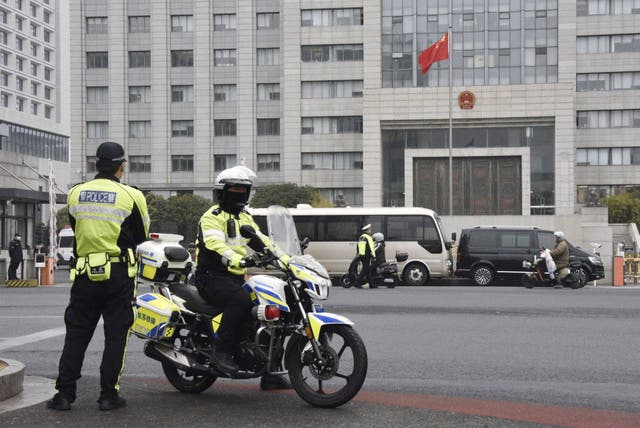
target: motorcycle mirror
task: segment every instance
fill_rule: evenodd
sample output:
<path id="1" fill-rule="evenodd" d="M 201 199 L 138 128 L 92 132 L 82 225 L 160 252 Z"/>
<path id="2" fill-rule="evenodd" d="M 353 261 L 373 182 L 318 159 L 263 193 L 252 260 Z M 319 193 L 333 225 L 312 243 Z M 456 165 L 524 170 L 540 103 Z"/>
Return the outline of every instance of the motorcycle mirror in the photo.
<path id="1" fill-rule="evenodd" d="M 457 236 L 456 231 L 455 233 L 454 231 L 451 235 L 452 241 L 454 241 L 455 243 Z"/>
<path id="2" fill-rule="evenodd" d="M 248 225 L 242 225 L 240 228 L 240 232 L 241 236 L 247 239 L 252 239 L 256 237 L 257 237 L 256 231 L 255 230 L 252 226 Z"/>
<path id="3" fill-rule="evenodd" d="M 300 243 L 301 249 L 303 250 L 307 248 L 309 244 L 310 240 L 308 236 L 305 236 L 301 242 Z"/>

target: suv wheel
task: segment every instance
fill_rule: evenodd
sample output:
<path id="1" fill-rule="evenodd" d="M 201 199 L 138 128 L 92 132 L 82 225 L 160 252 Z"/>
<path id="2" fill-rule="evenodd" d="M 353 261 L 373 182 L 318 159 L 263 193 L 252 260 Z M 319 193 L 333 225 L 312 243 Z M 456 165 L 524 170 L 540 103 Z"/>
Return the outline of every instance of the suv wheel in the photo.
<path id="1" fill-rule="evenodd" d="M 484 265 L 479 265 L 473 268 L 471 273 L 471 277 L 474 283 L 478 286 L 486 286 L 490 284 L 494 279 L 495 275 L 493 270 L 490 266 L 482 264 Z"/>
<path id="2" fill-rule="evenodd" d="M 426 285 L 429 279 L 429 274 L 427 269 L 424 265 L 417 263 L 411 263 L 404 268 L 403 273 L 403 277 L 404 281 L 407 285 L 414 286 L 422 286 Z"/>

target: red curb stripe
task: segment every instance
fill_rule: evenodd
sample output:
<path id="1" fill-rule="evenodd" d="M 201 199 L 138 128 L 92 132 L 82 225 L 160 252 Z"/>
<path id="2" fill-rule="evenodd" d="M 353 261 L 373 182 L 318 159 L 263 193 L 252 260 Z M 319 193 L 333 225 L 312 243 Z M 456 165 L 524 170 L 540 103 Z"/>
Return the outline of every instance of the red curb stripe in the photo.
<path id="1" fill-rule="evenodd" d="M 509 420 L 567 427 L 572 428 L 640 428 L 640 413 L 627 412 L 564 406 L 494 400 L 485 400 L 459 397 L 368 391 L 360 391 L 353 401 L 370 404 L 437 411 L 476 416 L 490 417 Z M 237 390 L 259 390 L 259 385 L 233 383 L 225 380 L 221 387 Z M 141 381 L 169 383 L 166 380 L 159 378 L 142 378 L 138 377 L 134 380 Z M 274 393 L 290 395 L 296 395 L 295 391 L 274 390 L 262 393 Z"/>

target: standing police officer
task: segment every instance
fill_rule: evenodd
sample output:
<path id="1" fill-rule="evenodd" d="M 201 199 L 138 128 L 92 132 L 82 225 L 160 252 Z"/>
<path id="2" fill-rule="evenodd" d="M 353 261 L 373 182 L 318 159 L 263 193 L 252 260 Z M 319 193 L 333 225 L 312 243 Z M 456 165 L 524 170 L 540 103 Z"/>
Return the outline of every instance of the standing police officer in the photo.
<path id="1" fill-rule="evenodd" d="M 48 408 L 58 410 L 69 410 L 76 397 L 76 382 L 81 376 L 81 368 L 86 350 L 101 315 L 104 321 L 105 344 L 100 370 L 101 392 L 98 401 L 100 410 L 111 410 L 126 406 L 126 401 L 118 394 L 120 376 L 123 370 L 125 351 L 130 327 L 134 320 L 134 311 L 131 304 L 136 292 L 136 270 L 135 247 L 147 238 L 149 227 L 149 219 L 145 197 L 138 189 L 120 183 L 126 160 L 123 146 L 114 142 L 103 142 L 98 148 L 96 165 L 98 172 L 94 180 L 76 186 L 68 193 L 68 207 L 70 224 L 75 233 L 74 253 L 75 265 L 70 265 L 70 276 L 73 281 L 69 304 L 65 312 L 66 337 L 59 365 L 59 373 L 56 383 L 57 393 L 47 403 Z"/>
<path id="2" fill-rule="evenodd" d="M 21 242 L 21 235 L 16 232 L 14 239 L 10 242 L 9 249 L 10 263 L 8 273 L 8 279 L 13 280 L 17 279 L 17 271 L 19 267 L 23 260 L 23 252 Z"/>
<path id="3" fill-rule="evenodd" d="M 368 224 L 362 228 L 362 232 L 357 245 L 359 258 L 362 264 L 360 272 L 355 282 L 355 287 L 362 288 L 362 286 L 365 282 L 369 282 L 371 286 L 372 275 L 371 270 L 371 266 L 372 260 L 375 260 L 375 253 L 374 242 L 372 236 L 372 231 L 371 224 Z"/>
<path id="4" fill-rule="evenodd" d="M 231 377 L 240 369 L 233 359 L 234 352 L 239 343 L 242 327 L 249 318 L 253 305 L 249 292 L 243 286 L 246 267 L 252 266 L 252 259 L 247 257 L 248 247 L 258 252 L 262 252 L 265 245 L 270 245 L 270 239 L 259 232 L 259 228 L 249 213 L 243 209 L 247 205 L 253 180 L 256 176 L 250 169 L 243 166 L 238 166 L 222 171 L 215 180 L 215 195 L 218 203 L 206 211 L 201 218 L 198 226 L 197 251 L 197 262 L 195 282 L 200 295 L 210 304 L 224 308 L 222 322 L 217 332 L 219 341 L 216 345 L 213 355 L 216 367 Z M 271 374 L 264 374 L 261 380 L 261 389 L 285 389 L 291 387 L 284 378 Z M 250 240 L 241 236 L 240 227 L 244 225 L 249 225 L 257 232 L 261 242 L 256 239 Z M 275 249 L 279 257 L 288 257 Z"/>

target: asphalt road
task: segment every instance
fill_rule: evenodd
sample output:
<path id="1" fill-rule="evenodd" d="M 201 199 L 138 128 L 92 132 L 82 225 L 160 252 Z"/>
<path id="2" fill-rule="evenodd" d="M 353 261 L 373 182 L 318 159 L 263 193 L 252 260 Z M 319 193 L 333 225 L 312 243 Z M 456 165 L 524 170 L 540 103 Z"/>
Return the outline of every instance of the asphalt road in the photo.
<path id="1" fill-rule="evenodd" d="M 164 379 L 159 364 L 142 355 L 142 340 L 131 338 L 121 390 L 131 403 L 126 409 L 108 414 L 97 411 L 98 375 L 103 336 L 99 328 L 86 355 L 79 400 L 70 413 L 47 412 L 43 404 L 0 414 L 0 426 L 108 426 L 174 425 L 291 426 L 309 423 L 344 426 L 569 426 L 640 426 L 640 344 L 640 288 L 589 287 L 579 290 L 545 288 L 529 290 L 518 287 L 435 287 L 365 290 L 334 288 L 325 308 L 351 318 L 367 346 L 369 361 L 368 377 L 360 394 L 351 402 L 336 410 L 314 409 L 290 392 L 260 392 L 257 381 L 219 381 L 205 393 L 196 396 L 177 393 Z M 63 340 L 62 315 L 68 297 L 69 287 L 26 289 L 0 289 L 0 356 L 24 362 L 28 375 L 54 378 Z M 17 345 L 21 338 L 45 330 L 52 337 Z"/>

